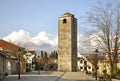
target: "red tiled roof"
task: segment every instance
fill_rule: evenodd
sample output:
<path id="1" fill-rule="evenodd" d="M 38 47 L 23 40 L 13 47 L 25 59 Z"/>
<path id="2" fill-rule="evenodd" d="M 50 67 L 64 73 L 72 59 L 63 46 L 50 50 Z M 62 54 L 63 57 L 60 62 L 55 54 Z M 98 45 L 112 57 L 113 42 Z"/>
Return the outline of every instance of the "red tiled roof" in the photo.
<path id="1" fill-rule="evenodd" d="M 29 51 L 30 53 L 35 54 L 35 51 Z"/>
<path id="2" fill-rule="evenodd" d="M 0 40 L 0 47 L 7 52 L 9 52 L 9 54 L 11 54 L 15 56 L 16 56 L 16 52 L 17 52 L 19 48 L 23 48 L 12 43 L 8 42 L 4 40 Z"/>
<path id="3" fill-rule="evenodd" d="M 74 15 L 68 12 L 65 13 L 64 14 L 64 15 L 68 15 L 69 16 Z"/>
<path id="4" fill-rule="evenodd" d="M 16 45 L 11 43 L 4 40 L 0 40 L 0 47 L 4 48 L 2 49 L 11 48 L 20 48 L 20 47 Z"/>
<path id="5" fill-rule="evenodd" d="M 17 53 L 19 48 L 24 49 L 26 48 L 24 48 L 19 46 L 12 43 L 8 42 L 4 40 L 0 40 L 0 48 L 1 48 L 5 51 L 9 53 L 10 55 L 17 56 Z M 30 51 L 28 49 L 28 52 L 30 52 L 31 54 L 35 54 L 35 51 Z M 27 51 L 25 51 L 24 51 L 22 55 L 26 53 L 27 53 Z"/>
<path id="6" fill-rule="evenodd" d="M 35 53 L 35 51 L 25 51 L 25 53 L 29 52 L 34 55 Z"/>
<path id="7" fill-rule="evenodd" d="M 62 16 L 66 17 L 67 15 L 69 17 L 74 16 L 74 15 L 68 12 L 64 13 Z"/>

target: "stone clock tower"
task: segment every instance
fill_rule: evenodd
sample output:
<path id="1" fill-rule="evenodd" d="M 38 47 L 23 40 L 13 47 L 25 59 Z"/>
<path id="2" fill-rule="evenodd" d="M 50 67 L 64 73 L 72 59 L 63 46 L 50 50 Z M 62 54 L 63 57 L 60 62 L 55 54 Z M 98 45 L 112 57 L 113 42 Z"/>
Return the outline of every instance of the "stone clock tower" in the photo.
<path id="1" fill-rule="evenodd" d="M 77 20 L 74 16 L 74 15 L 70 13 L 66 13 L 64 14 L 60 17 L 58 19 L 58 71 L 70 72 L 77 71 Z"/>

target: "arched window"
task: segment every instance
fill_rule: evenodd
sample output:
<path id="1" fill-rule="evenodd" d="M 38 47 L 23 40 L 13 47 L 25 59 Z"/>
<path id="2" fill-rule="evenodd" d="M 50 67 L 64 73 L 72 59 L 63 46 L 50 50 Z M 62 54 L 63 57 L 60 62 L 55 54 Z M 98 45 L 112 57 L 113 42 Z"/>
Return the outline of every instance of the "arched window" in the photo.
<path id="1" fill-rule="evenodd" d="M 80 65 L 80 69 L 83 69 L 82 65 L 81 67 Z"/>
<path id="2" fill-rule="evenodd" d="M 67 20 L 65 19 L 63 19 L 63 24 L 67 23 Z"/>
<path id="3" fill-rule="evenodd" d="M 83 63 L 83 60 L 80 60 L 80 63 Z"/>
<path id="4" fill-rule="evenodd" d="M 88 65 L 88 69 L 91 69 L 90 65 L 89 67 Z"/>

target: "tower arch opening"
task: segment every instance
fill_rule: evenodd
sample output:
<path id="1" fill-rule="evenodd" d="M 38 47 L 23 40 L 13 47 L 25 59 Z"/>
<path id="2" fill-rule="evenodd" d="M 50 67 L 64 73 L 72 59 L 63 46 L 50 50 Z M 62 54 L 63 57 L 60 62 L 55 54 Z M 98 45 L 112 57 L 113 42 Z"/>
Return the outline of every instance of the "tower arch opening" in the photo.
<path id="1" fill-rule="evenodd" d="M 63 19 L 63 24 L 67 23 L 67 19 Z"/>

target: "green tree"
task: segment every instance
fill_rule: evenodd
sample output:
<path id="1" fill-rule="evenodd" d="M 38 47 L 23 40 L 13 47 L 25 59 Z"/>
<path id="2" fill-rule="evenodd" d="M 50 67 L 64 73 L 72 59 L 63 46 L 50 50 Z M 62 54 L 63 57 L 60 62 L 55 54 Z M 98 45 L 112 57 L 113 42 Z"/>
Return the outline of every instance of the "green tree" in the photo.
<path id="1" fill-rule="evenodd" d="M 47 52 L 44 52 L 44 61 L 46 65 L 48 62 L 48 56 Z"/>
<path id="2" fill-rule="evenodd" d="M 57 51 L 53 51 L 52 53 L 51 51 L 50 58 L 58 59 L 58 52 Z"/>
<path id="3" fill-rule="evenodd" d="M 44 53 L 45 52 L 41 51 L 41 56 L 40 56 L 42 60 L 44 57 Z"/>

